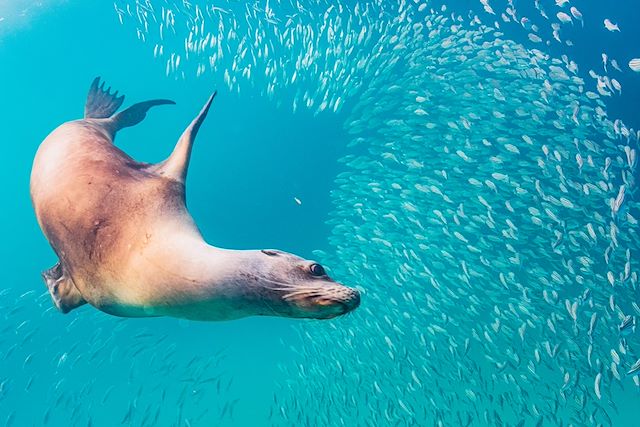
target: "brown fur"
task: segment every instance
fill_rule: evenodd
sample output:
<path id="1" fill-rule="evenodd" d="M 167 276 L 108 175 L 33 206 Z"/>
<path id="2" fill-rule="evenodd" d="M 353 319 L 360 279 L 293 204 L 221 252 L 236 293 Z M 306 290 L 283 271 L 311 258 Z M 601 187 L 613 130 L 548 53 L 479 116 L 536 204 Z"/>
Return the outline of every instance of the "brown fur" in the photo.
<path id="1" fill-rule="evenodd" d="M 127 264 L 132 254 L 145 249 L 155 237 L 153 227 L 162 215 L 169 217 L 188 217 L 184 204 L 184 184 L 150 171 L 148 165 L 137 162 L 115 146 L 99 120 L 88 119 L 64 124 L 53 132 L 43 143 L 35 160 L 31 191 L 37 218 L 45 234 L 59 258 L 61 264 L 85 299 L 97 307 L 108 306 L 119 300 L 116 290 L 104 284 L 121 282 L 122 266 Z M 56 155 L 65 162 L 44 169 L 40 162 L 52 150 L 60 151 Z"/>

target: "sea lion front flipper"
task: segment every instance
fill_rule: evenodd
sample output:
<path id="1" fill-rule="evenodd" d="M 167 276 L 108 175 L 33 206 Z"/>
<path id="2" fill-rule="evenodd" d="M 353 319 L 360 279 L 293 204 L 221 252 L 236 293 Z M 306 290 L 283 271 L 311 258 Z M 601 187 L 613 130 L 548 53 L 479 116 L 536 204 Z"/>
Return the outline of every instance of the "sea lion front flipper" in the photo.
<path id="1" fill-rule="evenodd" d="M 70 278 L 66 274 L 60 263 L 57 263 L 55 266 L 42 272 L 42 276 L 48 288 L 51 297 L 54 304 L 61 312 L 65 314 L 77 307 L 86 304 L 86 302 Z"/>
<path id="2" fill-rule="evenodd" d="M 210 108 L 211 104 L 218 91 L 214 91 L 198 115 L 182 134 L 171 155 L 164 161 L 154 166 L 153 170 L 159 174 L 175 180 L 184 183 L 186 176 L 193 143 L 201 125 L 206 117 Z"/>

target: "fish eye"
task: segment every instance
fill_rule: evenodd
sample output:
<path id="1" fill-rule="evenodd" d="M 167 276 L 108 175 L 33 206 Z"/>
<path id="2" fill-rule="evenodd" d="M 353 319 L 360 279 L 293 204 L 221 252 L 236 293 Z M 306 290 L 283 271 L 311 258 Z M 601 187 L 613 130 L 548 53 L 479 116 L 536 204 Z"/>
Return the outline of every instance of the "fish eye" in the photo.
<path id="1" fill-rule="evenodd" d="M 326 274 L 324 269 L 321 264 L 316 263 L 314 263 L 309 266 L 309 271 L 312 276 L 316 277 L 320 277 L 325 275 Z"/>

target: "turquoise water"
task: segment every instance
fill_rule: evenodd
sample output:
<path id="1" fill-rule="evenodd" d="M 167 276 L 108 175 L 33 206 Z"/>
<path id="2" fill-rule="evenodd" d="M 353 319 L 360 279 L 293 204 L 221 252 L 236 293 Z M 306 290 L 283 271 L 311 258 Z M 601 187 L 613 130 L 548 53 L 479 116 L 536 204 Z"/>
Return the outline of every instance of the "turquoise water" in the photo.
<path id="1" fill-rule="evenodd" d="M 420 2 L 301 3 L 277 2 L 95 2 L 54 0 L 26 8 L 26 2 L 0 2 L 0 77 L 5 168 L 0 169 L 6 202 L 3 207 L 5 283 L 0 295 L 3 319 L 0 335 L 0 425 L 102 426 L 411 425 L 634 425 L 640 398 L 635 362 L 640 358 L 638 278 L 638 213 L 635 186 L 640 75 L 628 65 L 638 52 L 637 6 L 621 3 L 609 11 L 578 3 L 586 29 L 569 10 L 544 1 L 547 20 L 533 4 L 517 5 L 518 24 L 506 21 L 508 2 L 491 3 L 497 15 L 487 14 L 477 2 L 420 6 Z M 120 319 L 85 306 L 64 316 L 55 310 L 39 274 L 57 262 L 35 219 L 29 196 L 29 173 L 38 144 L 60 123 L 81 117 L 88 87 L 96 75 L 127 96 L 125 104 L 166 97 L 178 105 L 154 108 L 142 124 L 118 133 L 117 145 L 137 160 L 151 162 L 163 160 L 213 89 L 219 93 L 196 142 L 187 182 L 187 206 L 209 244 L 227 248 L 277 248 L 323 262 L 336 279 L 363 291 L 362 307 L 345 317 L 322 321 L 262 317 L 204 324 L 171 318 Z M 225 54 L 207 38 L 207 48 L 184 45 L 216 34 Z M 619 22 L 620 33 L 605 30 L 602 19 Z M 559 24 L 561 43 L 553 40 L 551 22 Z M 573 23 L 560 24 L 557 12 L 571 14 Z M 603 70 L 601 51 L 608 53 L 607 70 Z M 589 69 L 601 78 L 601 93 Z M 501 33 L 488 30 L 499 20 Z"/>

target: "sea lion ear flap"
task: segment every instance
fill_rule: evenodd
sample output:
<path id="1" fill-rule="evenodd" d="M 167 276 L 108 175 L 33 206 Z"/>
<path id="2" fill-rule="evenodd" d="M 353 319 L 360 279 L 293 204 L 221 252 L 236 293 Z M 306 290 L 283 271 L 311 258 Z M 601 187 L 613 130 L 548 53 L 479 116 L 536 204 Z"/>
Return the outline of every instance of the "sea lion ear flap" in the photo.
<path id="1" fill-rule="evenodd" d="M 280 252 L 280 251 L 266 249 L 262 249 L 261 252 L 266 255 L 271 256 L 278 256 Z"/>
<path id="2" fill-rule="evenodd" d="M 182 134 L 171 155 L 164 161 L 156 165 L 154 169 L 157 173 L 171 179 L 184 183 L 186 176 L 193 144 L 197 134 L 208 113 L 213 100 L 218 92 L 214 91 L 198 115 Z"/>

